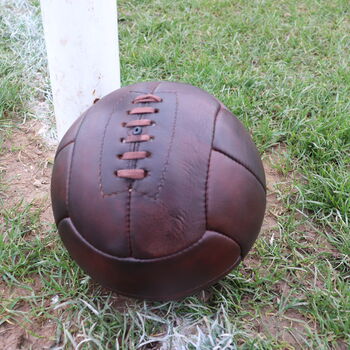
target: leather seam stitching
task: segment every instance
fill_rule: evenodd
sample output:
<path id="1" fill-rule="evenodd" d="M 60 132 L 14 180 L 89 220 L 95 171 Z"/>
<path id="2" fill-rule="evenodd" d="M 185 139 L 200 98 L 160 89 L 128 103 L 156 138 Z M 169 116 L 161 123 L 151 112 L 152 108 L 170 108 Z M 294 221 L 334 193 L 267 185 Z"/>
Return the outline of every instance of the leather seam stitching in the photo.
<path id="1" fill-rule="evenodd" d="M 161 84 L 163 82 L 158 82 L 151 91 L 152 94 L 156 93 L 155 92 Z"/>
<path id="2" fill-rule="evenodd" d="M 176 126 L 177 122 L 178 108 L 178 95 L 176 91 L 159 91 L 159 93 L 174 93 L 176 102 L 175 107 L 175 114 L 172 128 L 171 133 L 171 138 L 163 168 L 160 178 L 156 193 L 153 195 L 151 195 L 144 193 L 142 195 L 149 198 L 156 200 L 160 197 L 159 196 L 161 190 L 164 185 L 165 179 L 165 175 L 168 169 L 169 163 L 170 154 L 172 149 L 175 137 Z"/>
<path id="3" fill-rule="evenodd" d="M 209 280 L 196 287 L 187 289 L 180 294 L 187 294 L 202 289 L 203 287 L 211 285 L 213 281 L 217 280 L 228 274 L 233 268 L 239 264 L 239 262 L 243 260 L 241 253 L 237 258 L 225 271 Z M 113 290 L 123 295 L 127 295 L 128 296 L 148 299 L 152 299 L 152 296 L 142 295 L 138 295 L 130 293 L 123 293 L 122 291 L 113 288 Z M 95 251 L 100 252 L 104 255 L 107 255 L 107 257 L 116 258 L 97 249 L 94 247 L 82 237 L 76 229 L 71 219 L 68 218 L 72 223 L 73 227 L 80 237 Z M 215 231 L 214 232 L 227 238 L 231 240 L 238 245 L 239 249 L 241 250 L 240 246 L 236 241 L 229 237 L 219 232 Z M 129 258 L 117 258 L 119 260 L 124 261 Z M 148 262 L 146 261 L 150 259 L 138 259 L 144 262 Z M 153 262 L 158 262 L 156 261 L 160 259 L 153 259 Z M 64 220 L 64 217 L 60 222 Z M 134 262 L 137 262 L 136 258 Z M 177 298 L 175 294 L 174 298 Z M 170 255 L 166 257 L 171 257 Z M 178 297 L 181 298 L 181 296 Z"/>
<path id="4" fill-rule="evenodd" d="M 80 117 L 81 119 L 81 120 L 78 127 L 77 131 L 73 139 L 74 140 L 69 141 L 63 146 L 60 147 L 60 143 L 58 146 L 54 159 L 56 159 L 58 155 L 64 148 L 70 144 L 75 142 L 79 131 L 82 124 L 85 118 L 88 113 L 88 110 L 87 110 L 80 116 L 76 119 L 77 121 Z M 72 124 L 73 125 L 75 122 Z"/>
<path id="5" fill-rule="evenodd" d="M 208 281 L 206 281 L 198 286 L 186 290 L 176 294 L 172 297 L 171 295 L 169 299 L 168 298 L 164 298 L 164 300 L 169 300 L 173 298 L 174 298 L 176 301 L 179 297 L 180 299 L 186 297 L 187 294 L 191 294 L 202 289 L 206 286 L 210 286 L 214 282 L 222 278 L 227 275 L 230 271 L 242 261 L 242 257 L 240 254 L 237 258 L 225 271 L 214 277 Z M 146 299 L 153 300 L 162 300 L 161 296 L 159 299 L 158 299 L 151 296 L 143 295 L 139 295 L 131 293 L 124 293 L 121 291 L 117 289 L 112 289 L 116 292 L 127 296 Z"/>
<path id="6" fill-rule="evenodd" d="M 211 138 L 210 152 L 209 155 L 207 166 L 206 178 L 205 183 L 204 203 L 205 217 L 205 227 L 207 230 L 208 222 L 208 194 L 209 174 L 210 167 L 212 152 L 214 139 L 215 135 L 216 125 L 217 118 L 222 108 L 220 104 L 214 116 L 213 127 Z"/>
<path id="7" fill-rule="evenodd" d="M 140 147 L 141 147 L 140 143 L 136 143 L 132 145 L 130 144 L 129 150 L 130 148 L 130 151 L 132 147 L 132 151 L 139 151 Z M 137 168 L 137 165 L 138 159 L 134 160 L 131 160 L 128 162 L 129 166 L 127 167 L 132 168 Z M 154 92 L 158 87 L 161 84 L 159 83 L 151 90 L 151 94 L 154 94 Z M 133 181 L 131 187 L 133 191 L 134 189 L 135 182 Z M 143 119 L 143 115 L 141 114 L 138 119 L 138 120 L 142 120 Z M 129 93 L 131 92 L 130 90 Z"/>
<path id="8" fill-rule="evenodd" d="M 57 157 L 61 152 L 62 151 L 66 148 L 66 147 L 75 142 L 75 137 L 74 139 L 68 142 L 58 150 L 57 151 L 55 155 L 54 159 L 55 161 Z"/>
<path id="9" fill-rule="evenodd" d="M 266 194 L 266 189 L 262 182 L 258 177 L 250 168 L 250 167 L 245 164 L 245 163 L 234 157 L 233 157 L 227 153 L 214 147 L 213 150 L 223 155 L 232 160 L 244 168 L 255 177 L 255 178 L 261 186 L 263 189 Z"/>
<path id="10" fill-rule="evenodd" d="M 106 193 L 101 192 L 103 198 L 108 197 L 115 196 L 122 193 L 126 193 L 130 191 L 127 189 L 128 190 L 123 190 L 118 192 Z"/>
<path id="11" fill-rule="evenodd" d="M 76 147 L 76 142 L 74 142 L 73 147 L 71 158 L 69 164 L 69 175 L 67 184 L 66 195 L 66 205 L 67 213 L 69 216 L 70 211 L 69 207 L 70 199 L 70 192 L 72 173 L 72 165 L 75 153 Z M 89 113 L 87 111 L 84 117 L 83 117 L 78 129 L 75 137 L 75 141 L 77 140 L 80 133 L 82 127 L 86 120 Z"/>
<path id="12" fill-rule="evenodd" d="M 99 187 L 100 193 L 104 198 L 105 194 L 105 193 L 103 189 L 102 180 L 102 159 L 105 141 L 105 137 L 107 130 L 108 127 L 112 118 L 113 112 L 114 114 L 114 108 L 112 112 L 110 115 L 106 124 L 104 128 L 101 145 L 100 147 L 99 164 Z M 121 192 L 118 192 L 114 194 L 117 194 Z M 124 191 L 125 193 L 125 190 Z"/>
<path id="13" fill-rule="evenodd" d="M 181 250 L 168 255 L 156 258 L 137 258 L 131 257 L 133 258 L 127 257 L 123 258 L 109 254 L 95 247 L 84 237 L 79 233 L 70 217 L 61 219 L 57 226 L 65 219 L 69 219 L 74 229 L 74 233 L 86 244 L 93 250 L 98 253 L 106 257 L 121 261 L 128 262 L 128 260 L 132 259 L 132 262 L 156 262 L 168 259 L 174 257 L 182 255 L 193 248 L 200 244 L 204 240 L 204 236 L 206 232 L 213 232 L 224 237 L 228 239 L 238 246 L 240 250 L 240 257 L 242 257 L 241 252 L 241 248 L 237 241 L 234 239 L 221 232 L 215 231 L 205 231 L 201 238 L 196 241 L 189 246 Z"/>
<path id="14" fill-rule="evenodd" d="M 176 91 L 175 94 L 175 101 L 176 99 L 175 113 L 172 131 L 171 134 L 171 140 L 169 145 L 164 167 L 162 172 L 156 194 L 154 196 L 150 196 L 148 197 L 153 197 L 156 199 L 158 198 L 161 190 L 164 185 L 165 179 L 165 175 L 168 169 L 169 163 L 170 154 L 171 152 L 175 137 L 175 131 L 177 122 L 178 108 L 178 95 Z"/>
<path id="15" fill-rule="evenodd" d="M 127 203 L 126 220 L 127 231 L 128 239 L 129 250 L 129 254 L 132 258 L 133 254 L 132 250 L 131 233 L 131 194 L 133 194 L 129 191 Z"/>
<path id="16" fill-rule="evenodd" d="M 165 163 L 160 179 L 155 195 L 150 195 L 146 193 L 139 192 L 135 190 L 133 185 L 132 191 L 138 193 L 143 196 L 154 200 L 158 199 L 161 188 L 164 186 L 165 176 L 164 176 L 166 172 L 168 167 L 169 159 L 174 140 L 175 136 L 175 132 L 177 119 L 178 109 L 178 95 L 176 91 L 169 91 L 165 90 L 163 91 L 157 91 L 160 93 L 171 93 L 175 95 L 176 99 L 175 115 L 171 133 L 171 139 L 170 144 L 168 150 L 167 156 L 164 163 Z M 102 165 L 102 156 L 103 150 L 106 131 L 111 119 L 114 112 L 113 110 L 106 124 L 103 136 L 103 139 L 101 147 L 99 163 L 99 186 L 102 197 L 116 196 L 117 194 L 128 192 L 128 190 L 106 193 L 104 192 L 102 184 L 102 173 L 101 169 Z M 148 93 L 143 91 L 136 91 L 130 90 L 129 93 L 137 92 L 138 93 Z M 158 88 L 161 83 L 159 83 L 152 91 L 153 93 L 157 87 Z"/>

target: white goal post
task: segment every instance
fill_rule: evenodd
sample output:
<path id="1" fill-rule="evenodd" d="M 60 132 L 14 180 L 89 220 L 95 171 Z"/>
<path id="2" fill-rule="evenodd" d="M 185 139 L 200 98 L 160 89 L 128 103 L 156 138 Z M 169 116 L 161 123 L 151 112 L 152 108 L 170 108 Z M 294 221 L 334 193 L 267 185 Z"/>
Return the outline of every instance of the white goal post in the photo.
<path id="1" fill-rule="evenodd" d="M 54 107 L 58 136 L 59 140 L 75 120 L 97 99 L 120 87 L 120 75 L 116 0 L 40 0 L 43 22 Z"/>

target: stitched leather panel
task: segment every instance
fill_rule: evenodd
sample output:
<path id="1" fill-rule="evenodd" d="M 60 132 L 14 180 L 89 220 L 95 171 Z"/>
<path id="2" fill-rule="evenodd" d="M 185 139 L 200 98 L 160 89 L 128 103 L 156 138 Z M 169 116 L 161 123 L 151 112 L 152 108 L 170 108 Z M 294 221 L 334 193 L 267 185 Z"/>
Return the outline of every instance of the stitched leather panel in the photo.
<path id="1" fill-rule="evenodd" d="M 226 109 L 222 109 L 221 113 L 218 116 L 216 124 L 215 138 L 214 139 L 213 148 L 227 154 L 241 163 L 255 175 L 265 188 L 265 176 L 263 166 L 257 149 L 255 145 L 252 141 L 248 133 L 240 121 Z"/>
<path id="2" fill-rule="evenodd" d="M 246 255 L 254 242 L 260 230 L 265 210 L 265 193 L 261 185 L 251 173 L 241 165 L 219 152 L 213 150 L 212 154 L 208 182 L 208 218 L 207 229 L 224 233 L 232 238 L 240 245 L 243 257 Z"/>
<path id="3" fill-rule="evenodd" d="M 216 232 L 207 231 L 199 241 L 188 249 L 164 258 L 148 260 L 142 260 L 130 258 L 120 259 L 100 252 L 83 239 L 74 226 L 71 220 L 68 218 L 61 221 L 58 227 L 63 242 L 74 260 L 90 275 L 98 282 L 109 288 L 114 289 L 119 293 L 146 299 L 166 300 L 180 298 L 213 283 L 229 271 L 240 262 L 240 248 L 234 241 Z"/>
<path id="4" fill-rule="evenodd" d="M 124 94 L 116 96 L 110 94 L 91 107 L 88 111 L 77 133 L 72 159 L 72 164 L 69 179 L 70 184 L 69 189 L 68 212 L 77 229 L 88 241 L 99 249 L 120 256 L 129 256 L 130 252 L 129 241 L 126 225 L 128 196 L 127 185 L 123 184 L 123 191 L 117 198 L 104 194 L 101 184 L 100 168 L 101 146 L 106 124 L 118 105 L 124 103 Z M 121 179 L 119 183 L 122 184 Z"/>
<path id="5" fill-rule="evenodd" d="M 69 130 L 59 148 L 53 172 L 52 185 L 52 198 L 54 215 L 62 239 L 72 256 L 92 277 L 103 285 L 126 295 L 163 300 L 178 298 L 192 293 L 210 284 L 227 273 L 246 255 L 256 238 L 260 228 L 265 208 L 264 173 L 256 149 L 243 127 L 222 104 L 206 92 L 187 84 L 150 82 L 138 84 L 120 89 L 103 98 L 88 110 Z M 139 118 L 156 120 L 156 126 L 131 124 L 143 130 L 134 131 L 121 124 Z M 157 96 L 141 103 L 132 104 L 134 97 L 147 94 Z M 128 115 L 126 111 L 136 108 L 139 114 Z M 120 139 L 129 136 L 128 140 L 139 142 L 121 143 Z M 153 141 L 149 141 L 149 136 L 154 136 Z M 155 107 L 160 113 L 153 113 Z M 117 154 L 126 154 L 124 158 Z"/>
<path id="6" fill-rule="evenodd" d="M 51 188 L 51 197 L 56 199 L 52 203 L 54 217 L 57 225 L 59 221 L 68 216 L 67 206 L 68 186 L 68 176 L 70 168 L 72 154 L 74 143 L 70 142 L 66 147 L 62 148 L 59 153 L 57 153 L 52 173 Z"/>
<path id="7" fill-rule="evenodd" d="M 64 147 L 65 147 L 71 143 L 74 142 L 76 135 L 79 129 L 83 119 L 84 118 L 86 113 L 83 113 L 72 125 L 66 133 L 61 140 L 56 152 L 56 158 L 58 154 Z"/>
<path id="8" fill-rule="evenodd" d="M 137 193 L 132 193 L 131 202 L 130 227 L 133 256 L 141 258 L 149 258 L 165 256 L 190 245 L 201 237 L 206 230 L 205 203 L 206 180 L 210 153 L 213 136 L 214 121 L 220 107 L 216 100 L 206 93 L 195 88 L 185 85 L 162 83 L 154 93 L 162 97 L 164 102 L 170 96 L 162 91 L 177 89 L 177 109 L 176 118 L 169 148 L 166 139 L 159 138 L 161 134 L 166 135 L 165 128 L 171 128 L 171 124 L 164 121 L 172 115 L 172 110 L 168 111 L 160 102 L 159 124 L 154 127 L 155 140 L 149 144 L 145 143 L 141 149 L 152 152 L 152 157 L 137 162 L 137 166 L 143 168 L 149 163 L 154 163 L 158 168 L 158 153 L 163 152 L 158 149 L 166 146 L 168 152 L 165 167 L 160 162 L 161 176 L 157 171 L 154 178 L 151 167 L 150 175 L 133 185 Z"/>
<path id="9" fill-rule="evenodd" d="M 140 160 L 124 161 L 116 155 L 136 149 L 132 145 L 121 143 L 120 139 L 126 136 L 127 129 L 120 124 L 136 117 L 125 113 L 136 105 L 131 103 L 140 92 L 134 92 L 133 87 L 123 88 L 109 95 L 90 108 L 78 132 L 76 139 L 70 179 L 69 213 L 78 230 L 89 242 L 94 244 L 102 250 L 120 256 L 148 257 L 165 256 L 177 250 L 188 246 L 200 238 L 205 230 L 205 201 L 206 181 L 210 151 L 213 138 L 214 120 L 220 106 L 210 95 L 198 89 L 185 85 L 185 90 L 179 89 L 178 84 L 166 86 L 167 92 L 161 83 L 155 93 L 162 98 L 163 102 L 146 104 L 158 108 L 159 112 L 153 116 L 157 125 L 144 128 L 144 132 L 154 136 L 154 140 L 137 144 L 137 150 L 150 152 L 151 157 Z M 116 177 L 113 171 L 130 167 L 147 169 L 148 175 L 144 179 L 137 181 Z M 142 93 L 153 92 L 144 85 Z M 151 226 L 148 214 L 156 220 Z M 99 230 L 102 218 L 104 229 Z M 129 195 L 128 187 L 132 187 L 133 192 Z M 196 154 L 194 158 L 189 149 Z"/>
<path id="10" fill-rule="evenodd" d="M 172 93 L 159 93 L 159 96 L 163 98 L 163 102 L 159 103 L 147 103 L 147 106 L 151 106 L 159 109 L 159 113 L 147 115 L 128 115 L 126 111 L 131 110 L 136 107 L 132 102 L 139 94 L 132 92 L 126 92 L 124 96 L 123 103 L 118 103 L 118 109 L 111 117 L 107 123 L 102 147 L 102 155 L 100 160 L 102 189 L 105 194 L 116 194 L 121 191 L 126 190 L 130 187 L 143 192 L 150 196 L 155 196 L 158 191 L 158 185 L 164 173 L 174 133 L 176 118 L 176 94 Z M 122 123 L 141 118 L 147 118 L 155 121 L 157 125 L 144 127 L 142 129 L 143 134 L 153 137 L 155 139 L 145 142 L 124 144 L 120 140 L 132 135 L 132 128 L 121 127 Z M 147 170 L 149 176 L 142 181 L 132 182 L 128 180 L 119 178 L 115 176 L 115 170 L 138 168 Z M 143 160 L 124 160 L 116 157 L 126 152 L 131 152 L 136 150 L 149 152 L 152 156 Z"/>

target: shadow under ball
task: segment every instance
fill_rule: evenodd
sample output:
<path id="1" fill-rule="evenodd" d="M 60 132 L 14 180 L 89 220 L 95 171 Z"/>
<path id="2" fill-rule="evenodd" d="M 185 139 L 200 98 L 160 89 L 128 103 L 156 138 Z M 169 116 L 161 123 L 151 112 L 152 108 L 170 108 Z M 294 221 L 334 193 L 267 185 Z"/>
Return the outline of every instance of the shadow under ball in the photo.
<path id="1" fill-rule="evenodd" d="M 111 93 L 89 108 L 71 127 L 63 138 L 57 150 L 52 176 L 51 193 L 53 212 L 60 236 L 71 256 L 87 274 L 102 285 L 125 295 L 142 299 L 171 300 L 188 296 L 212 284 L 230 272 L 247 254 L 256 239 L 262 224 L 266 201 L 265 175 L 259 154 L 247 131 L 223 104 L 206 92 L 190 85 L 170 82 L 146 82 L 125 87 Z"/>

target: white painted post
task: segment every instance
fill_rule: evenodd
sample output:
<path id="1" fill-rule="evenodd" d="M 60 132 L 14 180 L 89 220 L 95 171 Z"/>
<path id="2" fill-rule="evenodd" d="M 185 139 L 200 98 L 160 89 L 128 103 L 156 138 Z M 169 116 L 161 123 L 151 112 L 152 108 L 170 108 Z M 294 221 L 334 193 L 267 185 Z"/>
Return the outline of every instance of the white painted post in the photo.
<path id="1" fill-rule="evenodd" d="M 96 98 L 99 98 L 120 87 L 120 77 L 119 56 L 116 0 L 41 0 L 41 6 L 53 98 L 58 136 L 60 140 L 65 132 L 82 112 L 92 105 Z"/>

